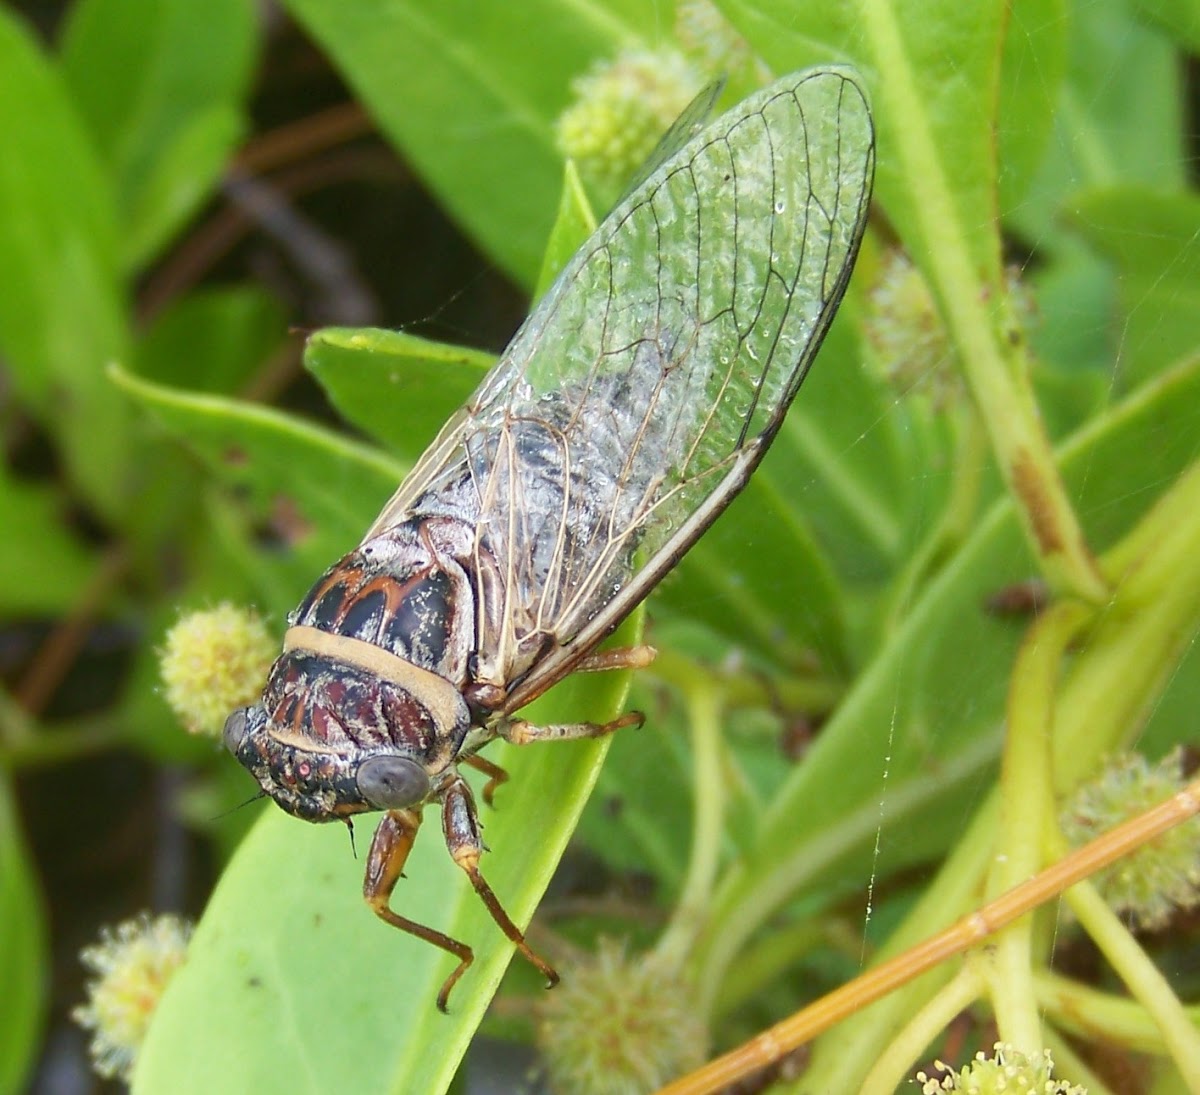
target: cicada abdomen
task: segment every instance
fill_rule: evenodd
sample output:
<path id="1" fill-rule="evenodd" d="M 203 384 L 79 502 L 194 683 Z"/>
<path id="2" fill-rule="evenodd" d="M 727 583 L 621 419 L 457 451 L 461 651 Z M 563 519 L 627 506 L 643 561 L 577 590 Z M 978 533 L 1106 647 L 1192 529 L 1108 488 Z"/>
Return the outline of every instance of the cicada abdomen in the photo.
<path id="1" fill-rule="evenodd" d="M 225 742 L 283 809 L 311 821 L 346 820 L 359 813 L 384 810 L 368 859 L 364 893 L 380 917 L 455 954 L 460 962 L 439 993 L 439 1007 L 472 959 L 469 946 L 395 914 L 388 903 L 427 803 L 439 803 L 448 848 L 511 941 L 553 981 L 554 971 L 531 951 L 477 870 L 482 848 L 473 797 L 458 768 L 465 763 L 503 778 L 477 751 L 495 737 L 521 743 L 600 735 L 641 720 L 633 714 L 606 724 L 531 726 L 515 713 L 575 668 L 646 664 L 645 648 L 597 656 L 592 651 L 634 608 L 725 508 L 757 466 L 806 374 L 845 288 L 865 223 L 874 163 L 874 137 L 865 96 L 851 73 L 833 68 L 795 74 L 758 93 L 703 129 L 691 110 L 650 169 L 570 262 L 473 397 L 448 423 L 354 550 L 323 575 L 293 616 L 261 703 L 234 713 L 226 725 Z"/>

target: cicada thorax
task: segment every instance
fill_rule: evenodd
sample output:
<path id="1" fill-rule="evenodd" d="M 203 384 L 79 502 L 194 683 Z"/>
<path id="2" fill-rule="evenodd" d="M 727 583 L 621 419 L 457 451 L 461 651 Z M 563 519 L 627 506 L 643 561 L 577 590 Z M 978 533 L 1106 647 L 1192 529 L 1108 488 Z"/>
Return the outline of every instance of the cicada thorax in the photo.
<path id="1" fill-rule="evenodd" d="M 292 616 L 283 654 L 273 665 L 263 701 L 274 733 L 336 753 L 393 749 L 422 760 L 432 771 L 451 763 L 473 721 L 463 695 L 475 642 L 475 596 L 464 562 L 470 533 L 452 518 L 414 517 L 377 535 L 338 561 L 321 577 Z"/>

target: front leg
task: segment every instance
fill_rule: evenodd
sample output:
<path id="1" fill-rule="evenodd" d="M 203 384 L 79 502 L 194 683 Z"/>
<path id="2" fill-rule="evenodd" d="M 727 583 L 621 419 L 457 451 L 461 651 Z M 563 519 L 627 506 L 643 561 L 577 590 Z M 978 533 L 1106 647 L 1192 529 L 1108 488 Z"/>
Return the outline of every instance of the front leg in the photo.
<path id="1" fill-rule="evenodd" d="M 437 1007 L 446 1013 L 449 992 L 473 961 L 473 952 L 470 947 L 436 930 L 401 916 L 390 908 L 390 900 L 412 847 L 421 822 L 420 810 L 389 810 L 376 829 L 368 856 L 363 889 L 365 899 L 375 913 L 389 924 L 449 952 L 459 959 L 459 964 L 444 983 L 437 997 Z"/>

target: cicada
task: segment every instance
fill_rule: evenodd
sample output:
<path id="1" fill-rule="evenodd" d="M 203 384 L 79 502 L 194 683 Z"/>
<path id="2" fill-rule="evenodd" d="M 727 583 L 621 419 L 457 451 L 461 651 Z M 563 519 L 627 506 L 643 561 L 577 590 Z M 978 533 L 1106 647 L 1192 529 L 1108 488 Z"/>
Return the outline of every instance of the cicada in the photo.
<path id="1" fill-rule="evenodd" d="M 597 652 L 597 646 L 638 605 L 734 498 L 762 459 L 808 370 L 844 292 L 864 227 L 873 177 L 874 135 L 866 96 L 851 71 L 832 68 L 793 73 L 706 125 L 687 111 L 642 176 L 564 269 L 469 401 L 450 419 L 356 547 L 325 572 L 293 614 L 260 703 L 234 712 L 224 727 L 225 744 L 283 810 L 320 823 L 382 810 L 367 860 L 364 895 L 379 917 L 459 958 L 437 997 L 440 1008 L 474 957 L 468 945 L 395 913 L 389 903 L 427 805 L 439 806 L 447 846 L 505 935 L 553 983 L 558 975 L 527 943 L 479 872 L 482 844 L 474 796 L 460 769 L 471 765 L 499 781 L 505 774 L 478 753 L 496 737 L 518 744 L 596 737 L 642 721 L 636 713 L 605 723 L 532 725 L 519 711 L 572 671 L 645 665 L 652 652 L 642 647 Z"/>

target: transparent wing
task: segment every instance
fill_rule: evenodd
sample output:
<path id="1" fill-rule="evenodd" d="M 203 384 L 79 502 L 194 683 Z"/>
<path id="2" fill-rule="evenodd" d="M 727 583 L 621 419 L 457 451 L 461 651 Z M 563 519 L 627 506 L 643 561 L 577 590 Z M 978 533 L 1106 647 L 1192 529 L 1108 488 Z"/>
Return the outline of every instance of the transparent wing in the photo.
<path id="1" fill-rule="evenodd" d="M 636 190 L 653 174 L 655 170 L 678 152 L 703 129 L 724 88 L 725 82 L 723 76 L 705 86 L 672 124 L 653 150 L 645 162 L 632 176 L 622 199 L 629 197 Z"/>
<path id="2" fill-rule="evenodd" d="M 693 136 L 620 203 L 565 269 L 468 404 L 450 421 L 378 519 L 368 538 L 415 514 L 446 514 L 475 520 L 479 565 L 479 648 L 486 667 L 506 682 L 525 673 L 505 708 L 513 711 L 547 688 L 625 617 L 728 504 L 761 458 L 801 382 L 841 297 L 865 222 L 873 175 L 874 136 L 866 97 L 850 71 L 824 68 L 791 75 L 756 94 Z"/>

